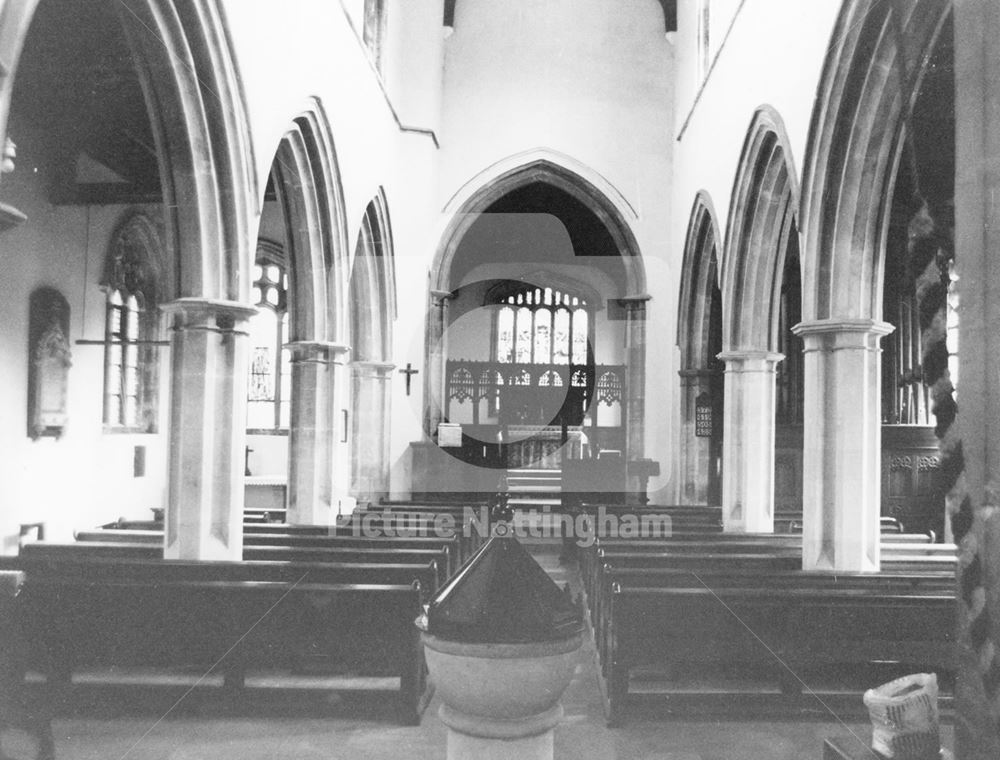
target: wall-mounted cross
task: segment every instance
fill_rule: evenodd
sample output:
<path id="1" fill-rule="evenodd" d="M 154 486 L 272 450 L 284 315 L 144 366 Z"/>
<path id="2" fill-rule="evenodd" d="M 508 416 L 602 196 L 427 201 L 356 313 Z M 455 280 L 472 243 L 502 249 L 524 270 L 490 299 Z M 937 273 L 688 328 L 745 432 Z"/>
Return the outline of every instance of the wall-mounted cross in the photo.
<path id="1" fill-rule="evenodd" d="M 406 395 L 410 396 L 411 380 L 413 375 L 417 374 L 420 370 L 413 369 L 411 363 L 408 363 L 405 369 L 397 370 L 401 373 L 406 375 Z"/>

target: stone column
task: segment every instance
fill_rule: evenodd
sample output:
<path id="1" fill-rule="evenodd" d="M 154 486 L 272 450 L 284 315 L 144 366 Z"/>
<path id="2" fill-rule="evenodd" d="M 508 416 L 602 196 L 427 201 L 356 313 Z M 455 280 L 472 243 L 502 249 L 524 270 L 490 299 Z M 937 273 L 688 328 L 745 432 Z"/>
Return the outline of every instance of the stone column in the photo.
<path id="1" fill-rule="evenodd" d="M 711 437 L 696 435 L 696 411 L 697 399 L 703 394 L 711 394 L 712 379 L 715 373 L 706 369 L 688 369 L 679 371 L 681 382 L 682 417 L 680 439 L 680 448 L 678 452 L 679 480 L 678 498 L 681 504 L 703 505 L 708 503 L 708 486 L 711 475 Z"/>
<path id="2" fill-rule="evenodd" d="M 202 298 L 183 298 L 161 306 L 161 310 L 172 318 L 171 353 L 171 405 L 169 438 L 168 497 L 165 521 L 165 558 L 174 559 L 242 560 L 244 488 L 244 461 L 248 351 L 247 321 L 257 309 L 240 303 Z"/>
<path id="3" fill-rule="evenodd" d="M 646 304 L 652 297 L 646 294 L 639 294 L 620 299 L 620 303 L 625 310 L 626 322 L 626 344 L 625 349 L 626 377 L 625 388 L 626 420 L 626 462 L 644 457 L 645 390 Z M 629 475 L 627 486 L 629 493 L 637 493 L 639 488 L 638 479 Z"/>
<path id="4" fill-rule="evenodd" d="M 336 367 L 342 366 L 350 349 L 344 344 L 320 341 L 296 341 L 286 345 L 291 355 L 292 408 L 289 434 L 287 518 L 289 523 L 309 525 L 331 525 L 338 512 L 333 478 L 335 454 L 338 438 Z"/>
<path id="5" fill-rule="evenodd" d="M 805 570 L 856 571 L 877 571 L 880 566 L 880 497 L 881 427 L 880 412 L 881 382 L 880 340 L 894 328 L 886 323 L 868 319 L 826 319 L 799 323 L 792 330 L 804 340 L 805 384 L 803 474 L 803 566 Z"/>
<path id="6" fill-rule="evenodd" d="M 726 362 L 723 423 L 722 507 L 724 531 L 729 532 L 773 532 L 775 405 L 776 364 L 784 358 L 783 354 L 764 351 L 730 351 L 718 354 L 718 358 Z"/>
<path id="7" fill-rule="evenodd" d="M 958 760 L 991 760 L 1000 756 L 1000 602 L 1000 346 L 1000 259 L 1000 206 L 997 202 L 1000 185 L 1000 48 L 1000 8 L 994 0 L 957 0 L 954 5 L 956 113 L 955 260 L 958 279 L 953 285 L 959 299 L 958 377 L 952 377 L 959 394 L 957 419 L 941 446 L 954 458 L 959 436 L 965 471 L 948 497 L 950 518 L 958 548 L 958 674 L 955 689 L 955 747 Z"/>
<path id="8" fill-rule="evenodd" d="M 388 493 L 389 483 L 389 440 L 390 382 L 395 365 L 390 363 L 367 361 L 352 362 L 353 420 L 351 424 L 353 445 L 352 460 L 351 490 L 359 502 L 378 503 L 380 498 Z"/>
<path id="9" fill-rule="evenodd" d="M 450 299 L 454 296 L 450 291 L 430 290 L 430 304 L 427 317 L 427 356 L 426 369 L 427 375 L 424 387 L 425 431 L 429 439 L 436 435 L 438 423 L 443 419 L 445 399 L 445 379 L 447 355 L 447 344 L 446 327 L 448 323 L 448 314 Z"/>

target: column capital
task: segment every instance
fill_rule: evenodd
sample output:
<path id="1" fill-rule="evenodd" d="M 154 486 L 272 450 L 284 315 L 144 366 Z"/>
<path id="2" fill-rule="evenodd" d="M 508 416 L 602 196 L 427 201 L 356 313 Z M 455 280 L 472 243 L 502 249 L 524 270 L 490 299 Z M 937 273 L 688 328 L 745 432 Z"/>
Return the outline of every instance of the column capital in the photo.
<path id="1" fill-rule="evenodd" d="M 612 299 L 622 308 L 628 313 L 644 310 L 646 305 L 653 297 L 648 294 L 632 294 L 616 299 Z"/>
<path id="2" fill-rule="evenodd" d="M 158 305 L 161 311 L 168 314 L 172 313 L 220 315 L 226 315 L 236 319 L 248 319 L 258 313 L 258 308 L 241 302 L 218 299 L 198 297 L 183 297 Z"/>
<path id="3" fill-rule="evenodd" d="M 395 369 L 397 365 L 393 363 L 374 361 L 359 360 L 351 362 L 350 366 L 354 370 L 360 373 L 368 373 L 368 376 L 378 379 L 388 379 L 391 372 Z"/>
<path id="4" fill-rule="evenodd" d="M 285 343 L 283 347 L 290 350 L 292 361 L 306 362 L 311 361 L 322 363 L 342 363 L 337 360 L 348 355 L 352 351 L 351 346 L 343 343 L 327 341 L 315 341 L 304 340 Z"/>
<path id="5" fill-rule="evenodd" d="M 741 371 L 774 371 L 775 365 L 786 358 L 782 353 L 758 350 L 729 350 L 717 354 L 718 359 L 726 362 L 726 372 Z"/>
<path id="6" fill-rule="evenodd" d="M 196 297 L 185 297 L 159 305 L 160 309 L 163 313 L 174 316 L 174 330 L 191 329 L 207 330 L 223 333 L 236 332 L 235 327 L 237 323 L 245 322 L 258 312 L 257 307 L 238 302 L 219 299 Z"/>
<path id="7" fill-rule="evenodd" d="M 792 327 L 793 333 L 802 338 L 813 335 L 852 334 L 860 333 L 880 337 L 887 335 L 895 329 L 893 325 L 879 320 L 850 318 L 841 319 L 837 318 L 824 319 L 803 321 Z"/>
<path id="8" fill-rule="evenodd" d="M 431 288 L 429 291 L 431 297 L 443 303 L 455 297 L 455 295 L 452 291 L 436 289 Z"/>

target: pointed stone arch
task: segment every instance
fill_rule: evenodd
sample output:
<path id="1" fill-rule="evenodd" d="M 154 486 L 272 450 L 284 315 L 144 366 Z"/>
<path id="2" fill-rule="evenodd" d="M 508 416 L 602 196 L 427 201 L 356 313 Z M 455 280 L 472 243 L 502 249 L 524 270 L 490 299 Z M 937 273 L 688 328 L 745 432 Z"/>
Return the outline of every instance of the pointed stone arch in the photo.
<path id="1" fill-rule="evenodd" d="M 714 418 L 721 410 L 722 384 L 721 368 L 715 354 L 722 351 L 722 303 L 719 282 L 719 250 L 721 235 L 711 197 L 704 191 L 699 191 L 694 201 L 687 231 L 682 268 L 678 318 L 677 344 L 681 354 L 681 433 L 679 468 L 679 495 L 681 503 L 702 504 L 718 504 L 721 497 L 719 480 L 721 456 L 721 438 L 717 429 L 709 436 L 698 430 L 697 415 L 699 406 L 710 409 Z"/>
<path id="2" fill-rule="evenodd" d="M 432 439 L 443 416 L 446 350 L 444 338 L 449 300 L 455 285 L 451 277 L 455 255 L 463 238 L 480 214 L 504 196 L 520 188 L 537 183 L 547 184 L 564 192 L 587 208 L 606 227 L 623 265 L 626 291 L 619 300 L 625 312 L 627 339 L 626 424 L 626 455 L 629 459 L 642 457 L 644 442 L 645 337 L 646 277 L 639 246 L 628 220 L 636 218 L 634 211 L 618 190 L 593 170 L 580 166 L 570 158 L 550 151 L 533 151 L 496 163 L 464 185 L 446 205 L 444 226 L 431 271 L 425 352 L 426 380 L 424 384 L 424 423 L 427 436 Z"/>
<path id="3" fill-rule="evenodd" d="M 248 305 L 250 289 L 248 260 L 252 257 L 252 221 L 257 212 L 256 183 L 247 114 L 232 51 L 219 4 L 213 0 L 123 0 L 110 4 L 131 54 L 153 136 L 160 184 L 165 248 L 172 258 L 171 281 L 163 283 L 161 310 L 170 316 L 172 378 L 165 546 L 166 557 L 236 559 L 242 555 L 243 494 L 241 452 L 245 438 L 243 404 L 247 356 L 245 323 L 254 310 Z M 0 20 L 0 143 L 7 137 L 9 111 L 19 59 L 41 0 L 12 0 L 4 4 Z"/>
<path id="4" fill-rule="evenodd" d="M 801 223 L 804 239 L 803 320 L 844 319 L 878 320 L 881 312 L 881 276 L 892 186 L 904 136 L 903 118 L 917 97 L 924 66 L 953 4 L 936 0 L 871 3 L 864 0 L 847 0 L 840 14 L 827 55 L 809 131 L 804 169 Z"/>
<path id="5" fill-rule="evenodd" d="M 776 352 L 778 315 L 784 260 L 790 237 L 799 235 L 795 221 L 798 193 L 788 140 L 780 115 L 768 105 L 755 111 L 744 143 L 733 188 L 722 271 L 723 325 L 724 352 L 718 356 L 726 362 L 723 432 L 722 495 L 723 521 L 726 531 L 773 531 L 774 505 L 775 384 L 777 363 L 784 357 Z"/>
<path id="6" fill-rule="evenodd" d="M 727 228 L 721 285 L 725 307 L 724 345 L 726 350 L 775 350 L 777 343 L 776 320 L 777 292 L 781 283 L 781 273 L 789 236 L 798 234 L 796 219 L 799 196 L 797 178 L 787 135 L 780 115 L 771 106 L 762 106 L 754 114 L 744 143 L 734 185 Z"/>
<path id="7" fill-rule="evenodd" d="M 316 98 L 311 100 L 283 137 L 277 149 L 272 171 L 275 178 L 275 190 L 288 222 L 286 231 L 294 290 L 293 306 L 295 310 L 291 338 L 294 342 L 303 340 L 344 342 L 348 331 L 348 304 L 347 293 L 350 258 L 344 196 L 332 131 L 323 106 Z"/>
<path id="8" fill-rule="evenodd" d="M 350 286 L 352 353 L 352 396 L 350 493 L 361 502 L 377 503 L 389 491 L 389 435 L 392 373 L 396 366 L 391 361 L 393 354 L 393 326 L 396 316 L 396 292 L 392 234 L 385 194 L 381 187 L 367 207 L 361 224 L 353 262 Z"/>
<path id="9" fill-rule="evenodd" d="M 331 524 L 338 511 L 339 497 L 346 495 L 342 485 L 338 493 L 336 462 L 342 458 L 337 431 L 338 399 L 346 393 L 347 317 L 347 272 L 349 257 L 345 208 L 338 163 L 331 129 L 321 102 L 312 98 L 281 139 L 271 169 L 275 195 L 283 213 L 291 312 L 288 345 L 291 363 L 291 405 L 289 430 L 287 507 L 289 521 L 300 524 Z"/>
<path id="10" fill-rule="evenodd" d="M 449 279 L 454 256 L 464 234 L 475 220 L 477 215 L 497 200 L 512 191 L 535 182 L 542 182 L 557 187 L 585 205 L 608 229 L 625 264 L 628 293 L 646 293 L 645 273 L 639 247 L 628 221 L 637 218 L 634 210 L 621 193 L 601 175 L 560 154 L 549 151 L 531 151 L 495 164 L 468 182 L 449 200 L 444 209 L 446 222 L 431 270 L 431 290 L 450 290 L 452 285 Z"/>
<path id="11" fill-rule="evenodd" d="M 712 290 L 720 287 L 719 250 L 722 239 L 713 203 L 706 191 L 699 191 L 695 199 L 689 219 L 684 251 L 678 312 L 677 344 L 680 350 L 682 369 L 697 369 L 707 366 L 711 358 L 708 339 Z"/>
<path id="12" fill-rule="evenodd" d="M 816 431 L 803 455 L 804 568 L 867 572 L 879 568 L 881 422 L 877 411 L 880 407 L 880 339 L 893 329 L 881 320 L 883 270 L 894 185 L 903 151 L 907 116 L 917 98 L 930 53 L 953 5 L 935 0 L 872 3 L 862 0 L 846 0 L 836 23 L 820 81 L 807 143 L 800 218 L 803 235 L 803 322 L 795 328 L 805 343 L 805 429 Z"/>

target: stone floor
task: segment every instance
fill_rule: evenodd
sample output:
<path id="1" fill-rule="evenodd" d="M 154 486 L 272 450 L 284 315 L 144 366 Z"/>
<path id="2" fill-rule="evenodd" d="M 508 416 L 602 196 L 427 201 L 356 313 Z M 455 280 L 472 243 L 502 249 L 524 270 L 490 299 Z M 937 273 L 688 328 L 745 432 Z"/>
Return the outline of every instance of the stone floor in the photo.
<path id="1" fill-rule="evenodd" d="M 76 702 L 54 724 L 58 758 L 69 760 L 266 760 L 444 758 L 446 733 L 436 714 L 439 700 L 433 699 L 420 727 L 403 727 L 394 723 L 390 707 L 379 700 L 329 697 L 329 693 L 284 693 L 278 688 L 257 690 L 262 693 L 233 712 L 219 701 L 216 689 L 159 688 L 154 694 L 141 687 L 108 689 L 98 683 L 79 687 Z M 609 729 L 605 726 L 593 649 L 589 641 L 580 652 L 576 675 L 563 700 L 566 717 L 555 733 L 556 757 L 571 760 L 644 758 L 667 760 L 819 760 L 824 737 L 855 734 L 866 743 L 871 729 L 856 713 L 844 723 L 818 705 L 814 716 L 753 718 L 739 705 L 673 715 L 663 709 L 644 712 L 621 728 Z M 531 549 L 558 582 L 577 587 L 578 579 L 572 571 L 559 565 L 552 545 L 538 544 Z M 23 735 L 9 730 L 3 736 L 3 751 L 13 759 L 33 757 L 29 740 Z M 951 731 L 946 728 L 943 740 L 950 747 Z"/>

